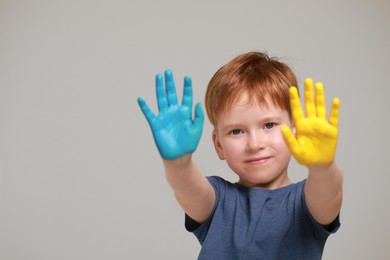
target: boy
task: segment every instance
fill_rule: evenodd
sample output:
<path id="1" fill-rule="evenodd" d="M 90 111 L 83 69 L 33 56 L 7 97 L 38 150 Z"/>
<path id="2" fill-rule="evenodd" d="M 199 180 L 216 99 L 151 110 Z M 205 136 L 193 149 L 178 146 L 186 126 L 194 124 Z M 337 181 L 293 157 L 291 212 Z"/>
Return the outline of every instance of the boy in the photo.
<path id="1" fill-rule="evenodd" d="M 302 110 L 298 95 L 295 75 L 287 65 L 263 53 L 251 52 L 240 55 L 219 69 L 210 81 L 206 93 L 205 102 L 208 118 L 214 127 L 212 138 L 218 157 L 227 162 L 229 166 L 238 176 L 238 183 L 231 183 L 217 176 L 204 177 L 191 159 L 202 134 L 204 116 L 199 102 L 195 107 L 195 115 L 192 119 L 192 85 L 190 77 L 185 77 L 182 104 L 178 104 L 175 87 L 171 71 L 165 71 L 165 89 L 162 75 L 156 75 L 156 90 L 159 113 L 156 117 L 141 97 L 137 100 L 152 130 L 155 142 L 162 157 L 167 179 L 175 194 L 177 200 L 186 213 L 186 229 L 195 234 L 202 246 L 198 259 L 321 259 L 324 246 L 329 234 L 336 232 L 340 225 L 339 216 L 342 200 L 342 190 L 343 174 L 335 159 L 338 129 L 339 100 L 334 98 L 328 122 L 326 118 L 325 100 L 321 83 L 315 84 L 316 91 L 314 95 L 312 79 L 306 79 L 304 93 L 306 118 Z M 292 184 L 286 171 L 292 154 L 299 163 L 308 166 L 308 177 L 303 181 Z"/>

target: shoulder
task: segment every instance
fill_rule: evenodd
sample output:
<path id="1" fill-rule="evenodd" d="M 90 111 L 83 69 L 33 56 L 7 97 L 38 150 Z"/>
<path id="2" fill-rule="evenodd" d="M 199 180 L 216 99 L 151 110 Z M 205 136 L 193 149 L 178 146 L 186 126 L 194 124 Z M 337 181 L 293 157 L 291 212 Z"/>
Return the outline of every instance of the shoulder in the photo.
<path id="1" fill-rule="evenodd" d="M 212 176 L 208 176 L 206 177 L 211 184 L 222 185 L 220 184 L 227 185 L 233 185 L 233 183 L 219 176 L 214 175 Z"/>
<path id="2" fill-rule="evenodd" d="M 210 183 L 214 189 L 215 192 L 218 193 L 223 192 L 227 190 L 233 190 L 237 189 L 237 184 L 235 183 L 233 183 L 219 176 L 208 176 L 207 179 Z"/>

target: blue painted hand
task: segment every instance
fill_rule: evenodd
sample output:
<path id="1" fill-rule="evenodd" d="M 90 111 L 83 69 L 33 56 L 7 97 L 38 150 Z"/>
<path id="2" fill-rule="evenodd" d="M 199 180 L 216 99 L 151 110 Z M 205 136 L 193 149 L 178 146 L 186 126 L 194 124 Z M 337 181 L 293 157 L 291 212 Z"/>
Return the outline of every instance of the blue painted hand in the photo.
<path id="1" fill-rule="evenodd" d="M 157 102 L 159 110 L 159 114 L 155 115 L 142 97 L 138 97 L 138 103 L 151 128 L 156 145 L 162 158 L 168 160 L 174 160 L 186 155 L 194 152 L 198 145 L 202 132 L 204 119 L 204 115 L 200 103 L 196 104 L 194 117 L 192 117 L 192 107 L 193 103 L 192 88 L 192 82 L 190 77 L 185 77 L 184 82 L 182 103 L 178 105 L 178 102 L 173 75 L 170 70 L 165 70 L 165 88 L 164 85 L 164 80 L 161 74 L 156 75 L 156 90 Z"/>

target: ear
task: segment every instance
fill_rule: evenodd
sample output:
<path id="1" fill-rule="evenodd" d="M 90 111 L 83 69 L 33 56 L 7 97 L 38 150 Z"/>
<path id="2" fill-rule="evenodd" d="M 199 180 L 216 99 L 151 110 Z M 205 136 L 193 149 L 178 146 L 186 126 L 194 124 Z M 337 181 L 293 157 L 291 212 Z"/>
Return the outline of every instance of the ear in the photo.
<path id="1" fill-rule="evenodd" d="M 212 132 L 212 139 L 214 146 L 215 149 L 218 156 L 220 160 L 224 160 L 225 158 L 223 151 L 223 149 L 219 140 L 218 135 L 215 129 Z"/>
<path id="2" fill-rule="evenodd" d="M 292 132 L 295 137 L 296 134 L 296 129 L 294 121 L 292 124 Z"/>
<path id="3" fill-rule="evenodd" d="M 295 137 L 296 133 L 295 123 L 291 118 L 290 120 L 290 126 L 289 126 L 291 130 L 291 131 Z"/>

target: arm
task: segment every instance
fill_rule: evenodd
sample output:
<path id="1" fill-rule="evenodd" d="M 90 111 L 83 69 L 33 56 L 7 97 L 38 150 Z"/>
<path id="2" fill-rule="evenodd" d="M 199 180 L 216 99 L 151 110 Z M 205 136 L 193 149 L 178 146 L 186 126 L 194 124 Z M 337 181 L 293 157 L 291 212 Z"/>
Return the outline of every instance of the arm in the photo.
<path id="1" fill-rule="evenodd" d="M 343 172 L 335 160 L 335 156 L 338 136 L 338 125 L 339 101 L 336 97 L 333 101 L 330 113 L 329 122 L 326 118 L 325 98 L 322 83 L 316 83 L 316 94 L 314 99 L 313 82 L 311 79 L 306 79 L 305 84 L 304 96 L 306 111 L 306 118 L 304 116 L 299 99 L 297 90 L 294 86 L 290 90 L 290 96 L 291 106 L 296 132 L 296 136 L 293 135 L 290 129 L 286 126 L 282 126 L 282 133 L 291 153 L 299 163 L 308 167 L 309 172 L 304 191 L 307 205 L 310 212 L 317 222 L 324 225 L 330 224 L 336 218 L 340 211 L 342 202 L 342 194 Z"/>
<path id="2" fill-rule="evenodd" d="M 156 75 L 156 91 L 159 114 L 156 116 L 142 98 L 138 98 L 138 103 L 148 122 L 151 128 L 155 142 L 163 161 L 166 177 L 175 194 L 177 200 L 186 213 L 196 221 L 200 223 L 206 220 L 211 213 L 214 205 L 214 191 L 211 185 L 205 177 L 199 171 L 192 159 L 192 154 L 196 149 L 200 139 L 203 126 L 204 116 L 199 102 L 195 107 L 195 115 L 192 119 L 192 85 L 191 78 L 186 77 L 184 83 L 182 104 L 178 104 L 175 86 L 173 76 L 171 71 L 167 70 L 165 73 L 165 89 L 162 75 Z"/>
<path id="3" fill-rule="evenodd" d="M 192 155 L 190 154 L 175 160 L 163 160 L 164 164 L 166 177 L 175 194 L 176 199 L 186 213 L 186 214 L 199 223 L 202 223 L 207 220 L 213 210 L 215 198 L 214 190 L 209 182 L 199 171 L 192 159 Z"/>

